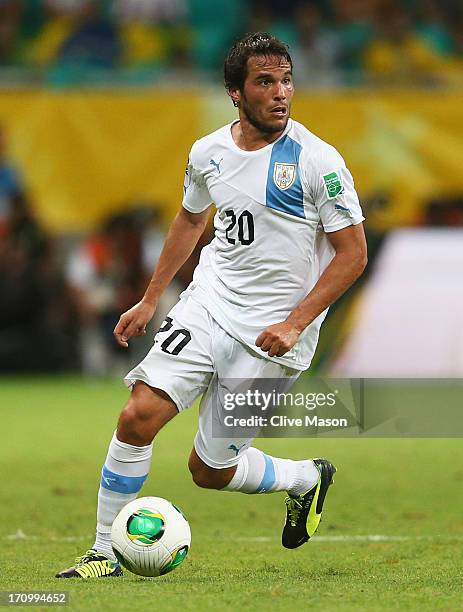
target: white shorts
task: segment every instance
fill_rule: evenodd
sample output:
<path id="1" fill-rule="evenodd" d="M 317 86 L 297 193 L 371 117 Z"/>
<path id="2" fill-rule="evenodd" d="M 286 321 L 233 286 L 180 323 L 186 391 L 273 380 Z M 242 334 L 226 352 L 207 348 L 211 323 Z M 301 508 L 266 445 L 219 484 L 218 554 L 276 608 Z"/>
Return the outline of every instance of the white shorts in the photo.
<path id="1" fill-rule="evenodd" d="M 189 407 L 199 395 L 203 394 L 199 414 L 199 425 L 194 444 L 198 456 L 210 467 L 220 469 L 236 465 L 242 453 L 250 446 L 255 436 L 244 438 L 220 438 L 212 435 L 212 420 L 221 416 L 217 412 L 223 411 L 223 405 L 216 400 L 224 394 L 223 381 L 231 379 L 272 379 L 280 381 L 279 391 L 286 392 L 297 378 L 300 371 L 263 358 L 232 337 L 220 327 L 205 308 L 188 295 L 181 298 L 169 313 L 155 338 L 154 345 L 144 359 L 123 379 L 129 388 L 138 380 L 168 393 L 180 412 Z"/>

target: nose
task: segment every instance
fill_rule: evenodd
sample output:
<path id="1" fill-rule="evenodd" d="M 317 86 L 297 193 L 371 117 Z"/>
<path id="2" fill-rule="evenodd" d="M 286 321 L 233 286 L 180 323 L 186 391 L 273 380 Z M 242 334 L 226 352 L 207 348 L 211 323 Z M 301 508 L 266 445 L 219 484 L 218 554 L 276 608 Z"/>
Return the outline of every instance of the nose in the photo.
<path id="1" fill-rule="evenodd" d="M 277 101 L 284 101 L 286 98 L 286 90 L 284 84 L 280 82 L 275 85 L 274 99 Z"/>

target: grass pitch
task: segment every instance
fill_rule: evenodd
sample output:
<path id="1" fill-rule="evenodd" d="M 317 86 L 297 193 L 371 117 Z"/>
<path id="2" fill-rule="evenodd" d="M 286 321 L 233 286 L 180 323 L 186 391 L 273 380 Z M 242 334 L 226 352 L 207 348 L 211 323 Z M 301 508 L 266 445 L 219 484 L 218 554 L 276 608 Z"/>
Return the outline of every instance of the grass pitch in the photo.
<path id="1" fill-rule="evenodd" d="M 1 481 L 0 590 L 70 592 L 70 609 L 81 610 L 266 610 L 461 610 L 463 606 L 462 588 L 463 500 L 463 451 L 460 439 L 333 439 L 327 440 L 295 439 L 261 440 L 256 444 L 273 455 L 288 457 L 328 456 L 339 467 L 335 485 L 330 491 L 318 537 L 294 552 L 286 550 L 279 544 L 284 511 L 283 493 L 256 496 L 202 490 L 193 486 L 186 465 L 196 427 L 196 408 L 175 418 L 156 440 L 151 473 L 141 494 L 162 496 L 174 501 L 185 511 L 192 528 L 192 550 L 181 568 L 161 578 L 145 579 L 126 572 L 122 579 L 87 581 L 59 581 L 52 576 L 92 544 L 99 473 L 118 414 L 128 394 L 119 381 L 91 382 L 67 378 L 39 380 L 11 379 L 0 381 L 1 438 L 0 453 Z"/>

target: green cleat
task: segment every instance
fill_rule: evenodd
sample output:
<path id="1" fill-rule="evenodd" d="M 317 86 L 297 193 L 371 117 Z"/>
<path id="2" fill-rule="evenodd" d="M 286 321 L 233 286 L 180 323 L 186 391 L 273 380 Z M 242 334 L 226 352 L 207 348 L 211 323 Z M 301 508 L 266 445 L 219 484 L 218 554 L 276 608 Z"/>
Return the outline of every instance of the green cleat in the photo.
<path id="1" fill-rule="evenodd" d="M 90 549 L 83 555 L 76 558 L 75 565 L 56 574 L 55 578 L 90 578 L 113 577 L 122 576 L 123 573 L 120 564 L 111 560 L 107 556 L 100 552 Z"/>
<path id="2" fill-rule="evenodd" d="M 335 466 L 325 459 L 313 459 L 314 462 L 320 472 L 319 482 L 305 493 L 297 496 L 293 496 L 289 495 L 285 500 L 287 508 L 286 522 L 283 529 L 282 538 L 282 544 L 285 548 L 292 549 L 299 547 L 313 536 L 317 530 L 320 522 L 324 501 L 329 487 L 333 482 L 333 477 L 336 472 Z"/>

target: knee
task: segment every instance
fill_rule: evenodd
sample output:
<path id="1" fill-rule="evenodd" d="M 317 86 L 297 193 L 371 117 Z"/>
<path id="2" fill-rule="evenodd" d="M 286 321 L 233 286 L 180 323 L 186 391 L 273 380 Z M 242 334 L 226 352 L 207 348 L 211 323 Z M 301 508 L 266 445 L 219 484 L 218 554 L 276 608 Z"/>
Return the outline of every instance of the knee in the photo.
<path id="1" fill-rule="evenodd" d="M 124 442 L 137 446 L 144 446 L 150 444 L 156 434 L 166 422 L 176 414 L 176 409 L 167 405 L 163 398 L 158 398 L 151 388 L 144 385 L 137 385 L 133 391 L 125 407 L 121 413 L 118 421 L 117 434 L 118 439 Z"/>
<path id="2" fill-rule="evenodd" d="M 199 487 L 209 489 L 218 489 L 222 488 L 219 481 L 215 477 L 215 476 L 212 472 L 211 468 L 200 468 L 196 467 L 192 468 L 189 464 L 189 467 L 192 477 L 194 483 Z"/>
<path id="3" fill-rule="evenodd" d="M 215 469 L 208 466 L 198 458 L 196 454 L 193 452 L 189 459 L 188 466 L 194 483 L 201 488 L 214 489 L 218 490 L 223 488 L 227 485 L 231 478 L 235 468 L 223 469 Z"/>
<path id="4" fill-rule="evenodd" d="M 135 399 L 131 398 L 121 413 L 118 421 L 117 436 L 119 440 L 137 446 L 144 446 L 150 443 L 153 439 L 154 435 L 150 428 L 146 427 L 146 420 L 144 406 Z"/>
<path id="5" fill-rule="evenodd" d="M 148 439 L 147 433 L 143 425 L 143 420 L 140 414 L 137 402 L 130 400 L 121 413 L 118 421 L 117 434 L 118 439 L 127 443 L 137 446 L 144 446 L 152 441 Z"/>

